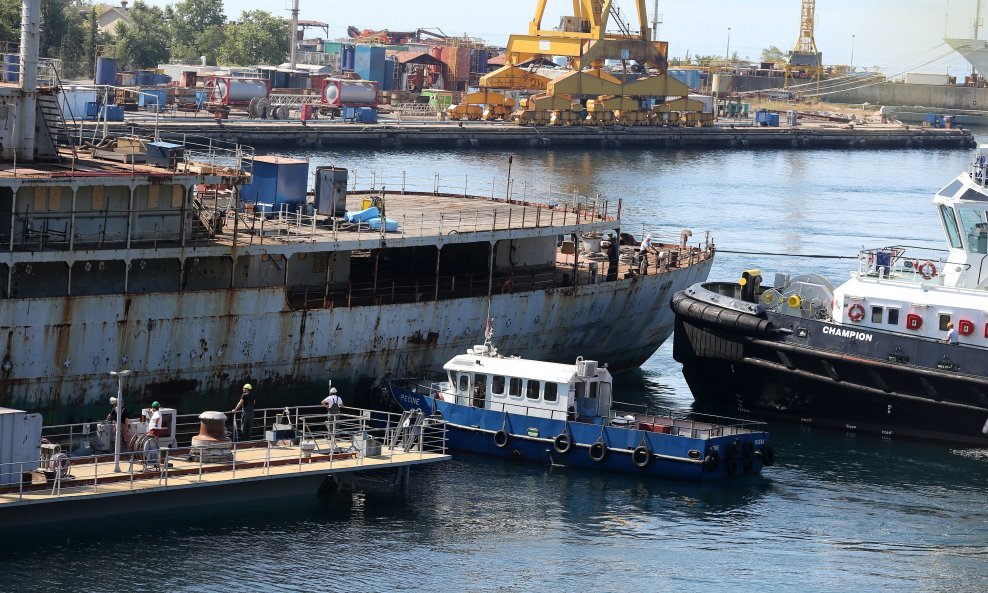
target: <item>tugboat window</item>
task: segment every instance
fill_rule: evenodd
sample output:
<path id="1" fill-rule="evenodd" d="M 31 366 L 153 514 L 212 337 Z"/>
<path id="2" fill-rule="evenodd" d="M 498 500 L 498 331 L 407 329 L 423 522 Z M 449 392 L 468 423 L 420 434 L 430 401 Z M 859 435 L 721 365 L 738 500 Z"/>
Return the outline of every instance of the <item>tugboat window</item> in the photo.
<path id="1" fill-rule="evenodd" d="M 590 388 L 589 397 L 592 398 L 596 398 L 598 394 L 598 382 L 591 382 L 590 384 Z"/>
<path id="2" fill-rule="evenodd" d="M 898 325 L 899 315 L 899 310 L 891 308 L 888 311 L 888 325 Z"/>
<path id="3" fill-rule="evenodd" d="M 540 381 L 532 380 L 528 380 L 526 387 L 526 398 L 528 399 L 537 400 L 539 397 L 540 385 Z"/>
<path id="4" fill-rule="evenodd" d="M 459 377 L 459 391 L 467 391 L 469 388 L 469 375 L 466 373 L 461 373 Z"/>
<path id="5" fill-rule="evenodd" d="M 879 306 L 871 306 L 871 319 L 872 323 L 881 323 L 883 319 L 884 308 Z"/>
<path id="6" fill-rule="evenodd" d="M 940 207 L 941 216 L 945 226 L 950 244 L 952 248 L 961 248 L 962 246 L 958 225 L 952 208 L 942 205 Z"/>
<path id="7" fill-rule="evenodd" d="M 586 389 L 585 388 L 585 382 L 580 381 L 575 384 L 575 399 L 579 399 L 584 397 Z"/>
<path id="8" fill-rule="evenodd" d="M 965 208 L 959 208 L 958 213 L 967 241 L 967 245 L 969 253 L 988 254 L 988 222 L 986 222 L 985 211 Z"/>
<path id="9" fill-rule="evenodd" d="M 940 331 L 945 331 L 948 329 L 947 326 L 951 319 L 951 314 L 939 314 L 939 327 Z"/>
<path id="10" fill-rule="evenodd" d="M 546 402 L 553 402 L 557 401 L 557 383 L 547 382 L 544 387 L 544 395 L 543 397 Z"/>
<path id="11" fill-rule="evenodd" d="M 491 391 L 492 395 L 497 396 L 504 396 L 505 376 L 492 376 L 492 387 Z"/>
<path id="12" fill-rule="evenodd" d="M 509 383 L 509 395 L 513 397 L 521 397 L 522 380 L 518 378 L 510 378 Z"/>

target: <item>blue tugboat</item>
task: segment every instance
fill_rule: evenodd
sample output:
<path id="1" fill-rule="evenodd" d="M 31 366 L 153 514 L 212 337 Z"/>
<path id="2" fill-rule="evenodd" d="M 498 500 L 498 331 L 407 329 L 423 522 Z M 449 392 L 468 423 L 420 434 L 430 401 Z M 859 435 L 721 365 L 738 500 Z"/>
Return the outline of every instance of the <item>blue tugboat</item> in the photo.
<path id="1" fill-rule="evenodd" d="M 500 356 L 489 341 L 446 362 L 444 382 L 384 379 L 383 389 L 401 408 L 446 420 L 449 449 L 544 463 L 698 481 L 761 473 L 763 466 L 773 465 L 774 453 L 761 423 L 714 417 L 659 415 L 612 402 L 612 376 L 594 361 L 577 359 L 575 366 Z"/>

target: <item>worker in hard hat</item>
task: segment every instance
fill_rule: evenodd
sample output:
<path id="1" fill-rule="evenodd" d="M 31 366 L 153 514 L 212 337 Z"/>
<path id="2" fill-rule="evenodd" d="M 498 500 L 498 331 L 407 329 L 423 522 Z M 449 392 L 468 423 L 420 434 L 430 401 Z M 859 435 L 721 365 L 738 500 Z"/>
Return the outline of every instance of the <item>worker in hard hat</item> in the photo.
<path id="1" fill-rule="evenodd" d="M 147 429 L 147 434 L 157 438 L 161 436 L 162 432 L 162 416 L 160 412 L 160 404 L 158 401 L 154 401 L 151 406 L 151 414 L 148 419 Z"/>
<path id="2" fill-rule="evenodd" d="M 255 398 L 253 393 L 253 389 L 250 383 L 244 384 L 242 393 L 240 398 L 233 410 L 234 414 L 242 410 L 239 432 L 239 440 L 248 441 L 252 439 L 254 408 Z"/>
<path id="3" fill-rule="evenodd" d="M 329 394 L 322 402 L 323 407 L 327 409 L 327 429 L 331 434 L 335 434 L 339 414 L 340 410 L 343 406 L 343 399 L 338 395 L 336 387 L 330 387 Z"/>

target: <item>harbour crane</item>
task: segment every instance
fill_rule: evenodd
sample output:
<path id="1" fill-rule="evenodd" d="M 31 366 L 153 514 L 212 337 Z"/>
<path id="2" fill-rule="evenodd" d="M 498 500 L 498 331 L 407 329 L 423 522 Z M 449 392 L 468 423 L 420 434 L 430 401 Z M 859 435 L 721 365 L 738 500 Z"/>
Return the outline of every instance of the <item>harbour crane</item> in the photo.
<path id="1" fill-rule="evenodd" d="M 794 81 L 798 77 L 811 77 L 816 79 L 818 83 L 822 76 L 823 72 L 822 54 L 817 50 L 814 37 L 815 21 L 815 6 L 816 0 L 802 0 L 799 36 L 788 56 L 784 69 L 785 75 L 784 86 L 788 86 L 790 80 Z"/>

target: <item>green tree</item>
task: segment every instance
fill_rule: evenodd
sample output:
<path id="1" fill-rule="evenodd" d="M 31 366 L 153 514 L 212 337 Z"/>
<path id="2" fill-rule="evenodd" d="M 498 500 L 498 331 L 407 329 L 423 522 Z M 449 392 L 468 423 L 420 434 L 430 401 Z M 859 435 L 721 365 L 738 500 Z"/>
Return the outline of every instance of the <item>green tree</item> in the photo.
<path id="1" fill-rule="evenodd" d="M 260 10 L 242 12 L 240 20 L 227 26 L 225 42 L 220 49 L 219 56 L 222 63 L 232 65 L 279 64 L 285 61 L 289 53 L 290 33 L 290 23 L 285 19 L 277 17 L 266 11 Z"/>
<path id="2" fill-rule="evenodd" d="M 159 63 L 169 61 L 169 44 L 171 40 L 168 27 L 164 17 L 164 11 L 160 8 L 146 4 L 138 0 L 129 11 L 129 19 L 118 24 L 116 28 L 117 33 L 113 45 L 113 54 L 118 58 L 121 69 L 149 68 L 156 67 Z"/>
<path id="3" fill-rule="evenodd" d="M 223 35 L 222 28 L 226 19 L 222 0 L 181 0 L 173 6 L 168 6 L 166 13 L 171 28 L 172 48 L 172 57 L 178 61 L 188 63 L 199 63 L 200 56 L 207 55 L 207 61 L 215 64 L 217 48 L 223 43 L 217 34 Z"/>
<path id="4" fill-rule="evenodd" d="M 761 62 L 771 62 L 778 65 L 786 63 L 788 61 L 788 57 L 787 53 L 773 45 L 762 50 L 760 58 Z"/>
<path id="5" fill-rule="evenodd" d="M 15 42 L 20 40 L 21 0 L 0 0 L 0 42 Z"/>

